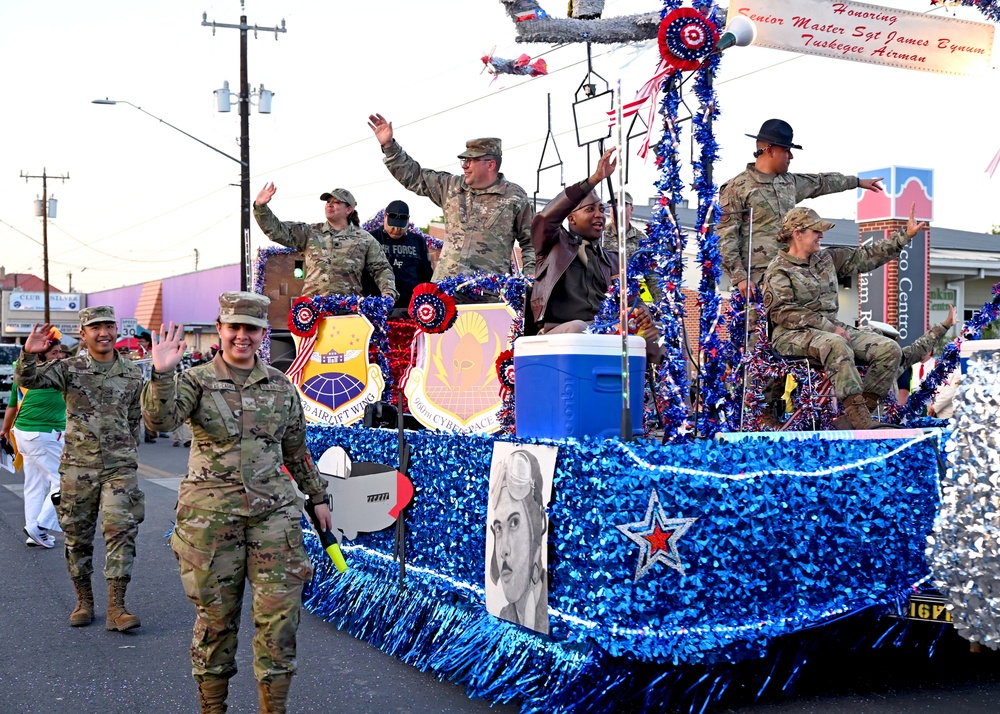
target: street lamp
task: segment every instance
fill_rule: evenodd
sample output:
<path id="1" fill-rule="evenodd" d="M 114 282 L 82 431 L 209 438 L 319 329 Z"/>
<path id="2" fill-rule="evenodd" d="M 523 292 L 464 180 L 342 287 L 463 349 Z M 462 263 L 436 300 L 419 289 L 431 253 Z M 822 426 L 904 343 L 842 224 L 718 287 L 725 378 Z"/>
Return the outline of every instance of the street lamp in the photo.
<path id="1" fill-rule="evenodd" d="M 111 100 L 107 98 L 91 100 L 93 104 L 108 105 L 125 104 L 134 108 L 192 139 L 210 149 L 241 165 L 243 169 L 241 183 L 241 238 L 240 242 L 241 266 L 241 290 L 247 290 L 247 278 L 248 248 L 244 236 L 249 233 L 248 212 L 245 205 L 249 189 L 248 162 L 235 157 L 215 147 L 157 116 L 126 100 Z"/>

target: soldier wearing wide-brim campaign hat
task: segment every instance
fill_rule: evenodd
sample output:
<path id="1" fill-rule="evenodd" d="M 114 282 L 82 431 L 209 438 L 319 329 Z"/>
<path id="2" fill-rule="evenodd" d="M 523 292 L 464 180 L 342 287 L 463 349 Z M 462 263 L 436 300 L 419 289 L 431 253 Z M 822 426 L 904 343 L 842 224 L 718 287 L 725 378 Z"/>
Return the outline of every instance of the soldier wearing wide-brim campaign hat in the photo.
<path id="1" fill-rule="evenodd" d="M 746 135 L 759 141 L 778 146 L 801 150 L 802 146 L 793 143 L 793 130 L 790 124 L 780 119 L 769 119 L 762 123 L 760 130 L 757 135 L 749 134 Z"/>
<path id="2" fill-rule="evenodd" d="M 878 179 L 856 177 L 833 172 L 802 174 L 789 171 L 794 151 L 803 148 L 794 142 L 792 126 L 782 119 L 765 120 L 757 133 L 746 135 L 756 140 L 753 162 L 746 164 L 746 169 L 722 185 L 719 198 L 721 213 L 716 230 L 723 269 L 733 286 L 750 304 L 760 296 L 759 287 L 765 271 L 778 253 L 781 246 L 778 239 L 782 218 L 801 201 L 828 194 L 860 188 L 876 192 L 882 190 Z M 743 336 L 745 354 L 751 353 L 757 340 L 755 328 L 758 311 L 750 310 L 747 317 L 748 330 Z M 780 402 L 784 379 L 779 379 L 768 388 L 775 396 L 773 401 Z M 767 426 L 778 426 L 777 420 L 768 412 Z"/>

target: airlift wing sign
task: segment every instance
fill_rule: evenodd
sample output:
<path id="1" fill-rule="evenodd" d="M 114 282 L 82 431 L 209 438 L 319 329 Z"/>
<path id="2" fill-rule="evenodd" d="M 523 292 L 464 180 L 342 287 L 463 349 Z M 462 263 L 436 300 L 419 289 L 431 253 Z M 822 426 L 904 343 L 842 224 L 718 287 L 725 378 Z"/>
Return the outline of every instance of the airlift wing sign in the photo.
<path id="1" fill-rule="evenodd" d="M 416 364 L 409 371 L 404 390 L 413 416 L 427 428 L 440 431 L 487 434 L 500 429 L 499 412 L 503 404 L 500 394 L 500 385 L 495 367 L 496 358 L 508 347 L 508 334 L 515 314 L 504 304 L 458 305 L 458 316 L 453 327 L 442 334 L 421 333 L 418 337 Z"/>
<path id="2" fill-rule="evenodd" d="M 378 402 L 384 388 L 384 378 L 378 365 L 369 362 L 369 344 L 374 331 L 372 324 L 362 314 L 324 317 L 319 321 L 315 342 L 308 360 L 304 367 L 298 388 L 307 421 L 346 426 L 363 418 L 366 404 Z M 301 350 L 309 341 L 296 338 L 297 349 Z"/>
<path id="3" fill-rule="evenodd" d="M 735 0 L 730 6 L 730 15 L 741 14 L 752 20 L 758 29 L 753 45 L 795 52 L 931 72 L 959 75 L 968 75 L 990 68 L 995 29 L 992 24 L 935 16 L 855 2 L 831 2 L 827 0 Z"/>

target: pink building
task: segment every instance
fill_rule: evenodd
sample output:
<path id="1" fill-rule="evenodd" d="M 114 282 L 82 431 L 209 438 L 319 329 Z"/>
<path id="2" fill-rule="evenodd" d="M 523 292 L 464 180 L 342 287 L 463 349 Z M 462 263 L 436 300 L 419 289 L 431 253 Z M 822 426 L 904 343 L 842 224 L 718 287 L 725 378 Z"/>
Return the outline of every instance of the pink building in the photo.
<path id="1" fill-rule="evenodd" d="M 206 351 L 211 344 L 217 342 L 215 323 L 218 312 L 218 297 L 221 292 L 240 290 L 240 265 L 233 264 L 104 291 L 87 294 L 86 305 L 112 305 L 119 319 L 135 318 L 139 325 L 151 331 L 171 322 L 184 324 L 187 342 L 193 350 Z"/>

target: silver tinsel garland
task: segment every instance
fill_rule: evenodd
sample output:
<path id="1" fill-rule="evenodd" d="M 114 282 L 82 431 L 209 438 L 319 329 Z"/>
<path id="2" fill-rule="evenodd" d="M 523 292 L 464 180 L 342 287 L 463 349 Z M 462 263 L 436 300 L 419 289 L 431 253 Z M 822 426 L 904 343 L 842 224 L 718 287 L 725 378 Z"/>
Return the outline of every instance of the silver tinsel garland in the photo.
<path id="1" fill-rule="evenodd" d="M 604 0 L 571 0 L 570 6 L 571 8 L 571 17 L 581 19 L 595 19 L 600 17 L 604 8 Z"/>
<path id="2" fill-rule="evenodd" d="M 661 17 L 659 11 L 641 15 L 637 15 L 590 19 L 576 19 L 577 16 L 592 17 L 603 11 L 603 0 L 576 0 L 572 7 L 573 17 L 562 18 L 549 16 L 536 0 L 500 0 L 511 19 L 515 21 L 518 42 L 557 44 L 577 42 L 590 42 L 598 44 L 615 44 L 637 42 L 656 39 Z"/>
<path id="3" fill-rule="evenodd" d="M 955 396 L 955 411 L 950 423 L 951 435 L 945 446 L 948 465 L 942 488 L 942 501 L 926 551 L 935 587 L 948 598 L 956 629 L 963 638 L 1000 650 L 1000 453 L 1000 352 L 980 353 L 972 359 Z"/>

